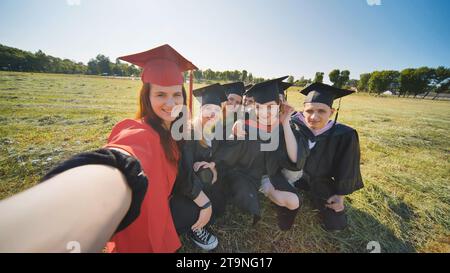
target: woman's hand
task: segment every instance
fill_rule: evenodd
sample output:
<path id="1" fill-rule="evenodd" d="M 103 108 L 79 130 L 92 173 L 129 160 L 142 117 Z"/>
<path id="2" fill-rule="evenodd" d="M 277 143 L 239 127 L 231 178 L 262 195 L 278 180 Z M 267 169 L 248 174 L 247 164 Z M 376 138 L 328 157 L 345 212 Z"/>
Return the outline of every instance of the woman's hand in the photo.
<path id="1" fill-rule="evenodd" d="M 203 161 L 201 162 L 195 162 L 193 166 L 194 171 L 196 172 L 201 168 L 203 167 L 204 169 L 206 165 L 207 167 L 210 163 Z"/>
<path id="2" fill-rule="evenodd" d="M 206 162 L 202 161 L 204 162 L 195 162 L 193 168 L 196 173 L 201 168 L 209 168 L 211 171 L 213 175 L 212 184 L 213 184 L 217 181 L 217 177 L 218 177 L 217 171 L 215 167 L 215 162 Z"/>
<path id="3" fill-rule="evenodd" d="M 328 199 L 327 202 L 329 204 L 325 204 L 326 207 L 332 209 L 336 212 L 340 212 L 344 210 L 344 196 L 340 195 L 334 195 Z"/>
<path id="4" fill-rule="evenodd" d="M 281 104 L 280 121 L 281 124 L 286 124 L 286 122 L 289 122 L 291 116 L 294 112 L 295 111 L 294 108 L 287 103 L 286 102 Z"/>

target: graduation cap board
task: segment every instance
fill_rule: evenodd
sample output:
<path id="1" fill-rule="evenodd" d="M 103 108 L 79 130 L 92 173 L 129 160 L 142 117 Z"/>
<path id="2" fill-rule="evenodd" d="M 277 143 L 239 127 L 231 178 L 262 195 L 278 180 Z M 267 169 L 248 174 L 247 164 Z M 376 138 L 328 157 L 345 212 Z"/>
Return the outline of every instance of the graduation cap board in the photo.
<path id="1" fill-rule="evenodd" d="M 287 89 L 291 87 L 292 86 L 294 85 L 292 83 L 282 82 L 280 84 L 280 95 L 283 95 L 287 100 Z"/>
<path id="2" fill-rule="evenodd" d="M 284 92 L 290 87 L 294 85 L 292 83 L 282 82 L 280 84 L 280 94 L 284 94 Z"/>
<path id="3" fill-rule="evenodd" d="M 226 84 L 223 85 L 226 96 L 233 94 L 238 95 L 242 97 L 245 91 L 245 86 L 243 82 L 236 82 L 232 83 Z"/>
<path id="4" fill-rule="evenodd" d="M 212 104 L 220 106 L 222 102 L 226 101 L 225 91 L 223 86 L 217 83 L 212 85 L 211 85 L 197 89 L 196 88 L 193 92 L 194 95 L 199 101 L 201 97 L 201 101 L 202 105 L 203 106 L 207 104 Z"/>
<path id="5" fill-rule="evenodd" d="M 244 95 L 254 98 L 255 102 L 262 104 L 272 101 L 277 101 L 279 98 L 280 91 L 281 87 L 280 88 L 280 83 L 287 78 L 289 77 L 287 76 L 275 79 L 266 81 L 261 83 L 257 83 L 244 93 Z"/>
<path id="6" fill-rule="evenodd" d="M 253 84 L 250 84 L 245 86 L 245 90 L 248 91 L 252 86 L 253 88 Z M 250 95 L 245 92 L 244 92 L 243 96 L 244 95 L 247 99 L 251 97 Z"/>
<path id="7" fill-rule="evenodd" d="M 322 103 L 332 107 L 334 100 L 348 95 L 354 93 L 353 91 L 337 88 L 326 84 L 320 83 L 313 83 L 302 90 L 301 93 L 306 96 L 305 103 Z"/>

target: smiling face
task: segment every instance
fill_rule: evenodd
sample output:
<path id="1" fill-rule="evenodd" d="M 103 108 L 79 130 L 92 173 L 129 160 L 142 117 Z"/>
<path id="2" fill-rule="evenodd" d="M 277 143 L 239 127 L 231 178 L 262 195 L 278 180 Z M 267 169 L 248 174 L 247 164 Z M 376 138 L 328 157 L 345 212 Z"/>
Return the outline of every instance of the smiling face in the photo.
<path id="1" fill-rule="evenodd" d="M 168 87 L 152 84 L 149 96 L 151 106 L 155 114 L 162 120 L 165 125 L 168 125 L 175 120 L 177 115 L 172 115 L 172 111 L 176 105 L 183 105 L 183 100 L 182 85 L 177 85 Z"/>
<path id="2" fill-rule="evenodd" d="M 322 103 L 305 103 L 304 105 L 304 109 L 303 114 L 305 118 L 306 124 L 308 127 L 314 130 L 319 130 L 325 127 L 332 115 L 334 114 L 335 110 L 327 105 Z"/>
<path id="3" fill-rule="evenodd" d="M 242 104 L 242 97 L 236 94 L 230 94 L 227 96 L 227 100 L 226 104 L 229 106 L 232 106 L 233 108 L 237 108 L 238 106 Z"/>
<path id="4" fill-rule="evenodd" d="M 256 110 L 256 114 L 258 118 L 259 123 L 263 125 L 274 125 L 278 120 L 279 106 L 277 102 L 275 101 L 271 101 L 263 104 L 257 103 L 255 101 Z"/>
<path id="5" fill-rule="evenodd" d="M 244 97 L 244 106 L 250 106 L 254 104 L 255 102 L 253 97 L 245 96 Z"/>

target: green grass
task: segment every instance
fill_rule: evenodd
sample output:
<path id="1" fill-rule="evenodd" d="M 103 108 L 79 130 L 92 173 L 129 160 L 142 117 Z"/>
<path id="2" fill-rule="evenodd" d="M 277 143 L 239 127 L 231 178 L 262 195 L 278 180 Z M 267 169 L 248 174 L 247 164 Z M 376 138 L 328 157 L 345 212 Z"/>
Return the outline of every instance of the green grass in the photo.
<path id="1" fill-rule="evenodd" d="M 359 94 L 343 98 L 340 116 L 340 121 L 355 128 L 359 131 L 362 153 L 362 171 L 365 184 L 364 189 L 349 196 L 346 203 L 350 220 L 350 227 L 343 232 L 329 233 L 321 229 L 316 212 L 312 210 L 307 195 L 292 231 L 284 232 L 278 230 L 272 205 L 263 198 L 263 219 L 254 227 L 250 227 L 251 219 L 233 207 L 229 207 L 227 214 L 213 226 L 220 242 L 217 252 L 369 252 L 366 248 L 368 241 L 379 241 L 382 252 L 450 252 L 450 135 L 450 102 L 390 97 L 376 97 Z M 104 145 L 113 125 L 122 119 L 135 116 L 140 81 L 81 76 L 0 72 L 0 199 L 4 198 L 33 186 L 52 166 L 76 153 L 97 148 Z M 301 110 L 302 97 L 292 88 L 289 92 L 289 103 Z M 196 248 L 184 239 L 186 243 L 181 252 L 198 252 Z"/>

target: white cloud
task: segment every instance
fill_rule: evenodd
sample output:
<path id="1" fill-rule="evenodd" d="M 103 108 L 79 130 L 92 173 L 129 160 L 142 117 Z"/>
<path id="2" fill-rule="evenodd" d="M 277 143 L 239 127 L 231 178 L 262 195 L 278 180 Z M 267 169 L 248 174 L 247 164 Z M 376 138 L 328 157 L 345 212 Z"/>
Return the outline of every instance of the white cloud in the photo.
<path id="1" fill-rule="evenodd" d="M 67 4 L 70 6 L 79 6 L 81 4 L 81 0 L 66 0 Z"/>
<path id="2" fill-rule="evenodd" d="M 381 0 L 366 0 L 368 5 L 373 6 L 380 6 L 381 4 Z"/>

